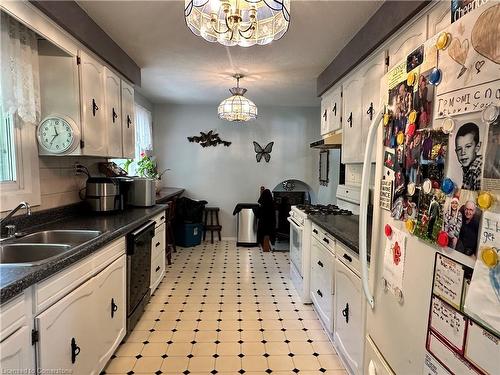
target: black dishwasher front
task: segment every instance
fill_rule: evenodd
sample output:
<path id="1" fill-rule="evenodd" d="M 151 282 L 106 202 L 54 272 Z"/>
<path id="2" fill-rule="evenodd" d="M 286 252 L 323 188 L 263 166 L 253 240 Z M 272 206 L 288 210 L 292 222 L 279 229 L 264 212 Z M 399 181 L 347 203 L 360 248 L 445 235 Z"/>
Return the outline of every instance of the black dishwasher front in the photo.
<path id="1" fill-rule="evenodd" d="M 148 221 L 143 225 L 127 235 L 127 332 L 132 331 L 143 312 L 145 305 L 149 302 L 150 294 L 151 264 L 151 241 L 155 233 L 155 221 Z"/>

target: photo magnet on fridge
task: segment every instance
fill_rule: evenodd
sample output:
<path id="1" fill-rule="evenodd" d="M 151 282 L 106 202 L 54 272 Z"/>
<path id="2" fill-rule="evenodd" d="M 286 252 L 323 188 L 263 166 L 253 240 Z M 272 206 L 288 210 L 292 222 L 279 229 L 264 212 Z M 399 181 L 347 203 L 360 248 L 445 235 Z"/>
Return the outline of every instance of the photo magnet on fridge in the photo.
<path id="1" fill-rule="evenodd" d="M 417 182 L 420 183 L 427 179 L 431 181 L 434 187 L 438 188 L 444 177 L 445 163 L 447 158 L 448 140 L 449 138 L 447 134 L 439 130 L 424 130 L 422 133 L 422 142 L 420 159 L 420 163 L 417 176 Z"/>
<path id="2" fill-rule="evenodd" d="M 484 170 L 483 174 L 482 189 L 486 191 L 491 191 L 493 190 L 500 191 L 500 115 L 494 122 L 490 123 L 488 127 L 487 138 L 486 151 L 484 163 Z"/>
<path id="3" fill-rule="evenodd" d="M 455 250 L 469 256 L 477 257 L 478 242 L 480 231 L 480 226 L 482 214 L 482 211 L 477 204 L 477 193 L 475 192 L 462 189 L 460 192 L 460 200 L 459 198 L 460 205 L 459 212 L 462 218 L 458 239 L 456 243 Z"/>
<path id="4" fill-rule="evenodd" d="M 435 190 L 430 194 L 426 194 L 422 191 L 420 192 L 419 203 L 419 208 L 417 224 L 414 234 L 415 235 L 424 240 L 434 243 L 436 242 L 437 236 L 441 230 L 443 222 L 443 207 L 445 200 L 445 195 L 439 190 Z"/>

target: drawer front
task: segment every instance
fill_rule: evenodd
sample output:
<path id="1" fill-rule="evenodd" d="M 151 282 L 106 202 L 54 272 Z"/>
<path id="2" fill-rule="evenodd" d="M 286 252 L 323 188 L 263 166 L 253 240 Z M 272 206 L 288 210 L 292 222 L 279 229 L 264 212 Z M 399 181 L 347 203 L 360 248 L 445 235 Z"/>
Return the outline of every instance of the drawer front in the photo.
<path id="1" fill-rule="evenodd" d="M 160 253 L 160 252 L 165 251 L 165 226 L 163 223 L 162 225 L 156 229 L 155 230 L 155 234 L 151 241 L 152 247 L 152 253 L 151 257 L 152 259 L 156 259 Z"/>
<path id="2" fill-rule="evenodd" d="M 313 238 L 311 252 L 311 268 L 310 293 L 312 301 L 320 318 L 331 333 L 333 326 L 333 283 L 334 257 L 329 251 L 324 248 L 318 240 L 314 239 Z"/>
<path id="3" fill-rule="evenodd" d="M 166 211 L 163 211 L 151 219 L 156 222 L 155 227 L 156 228 L 158 228 L 165 223 L 166 217 Z"/>
<path id="4" fill-rule="evenodd" d="M 66 269 L 35 285 L 35 290 L 36 312 L 40 312 L 50 306 L 70 292 L 78 286 L 99 272 L 125 252 L 125 238 L 123 237 L 108 245 L 94 254 L 78 262 Z"/>
<path id="5" fill-rule="evenodd" d="M 22 326 L 25 322 L 27 318 L 26 313 L 27 309 L 25 303 L 25 292 L 16 297 L 12 300 L 0 306 L 0 342 L 2 341 Z"/>
<path id="6" fill-rule="evenodd" d="M 330 234 L 326 231 L 320 227 L 314 224 L 312 224 L 312 237 L 315 238 L 325 245 L 333 254 L 335 251 L 335 238 Z"/>
<path id="7" fill-rule="evenodd" d="M 361 269 L 361 265 L 359 259 L 359 255 L 344 245 L 337 242 L 336 245 L 336 254 L 337 258 L 343 263 L 352 271 L 357 275 L 360 276 Z"/>
<path id="8" fill-rule="evenodd" d="M 151 289 L 151 293 L 153 293 L 156 288 L 163 277 L 165 273 L 165 252 L 163 251 L 152 261 L 151 268 L 151 283 L 150 285 Z"/>

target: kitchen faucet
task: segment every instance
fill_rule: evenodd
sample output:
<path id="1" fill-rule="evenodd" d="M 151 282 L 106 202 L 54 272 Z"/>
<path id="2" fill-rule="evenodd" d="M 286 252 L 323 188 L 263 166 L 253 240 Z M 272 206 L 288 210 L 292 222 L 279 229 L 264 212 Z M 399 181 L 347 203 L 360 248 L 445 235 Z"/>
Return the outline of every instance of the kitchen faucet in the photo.
<path id="1" fill-rule="evenodd" d="M 31 207 L 28 202 L 22 201 L 21 203 L 8 214 L 2 219 L 0 219 L 0 232 L 3 225 L 3 223 L 7 222 L 16 212 L 22 208 L 26 208 L 26 216 L 30 216 L 32 212 L 31 211 Z M 12 237 L 16 234 L 16 229 L 15 225 L 6 225 L 5 227 L 7 230 L 7 237 L 2 239 L 7 239 Z M 1 232 L 0 235 L 1 237 Z"/>

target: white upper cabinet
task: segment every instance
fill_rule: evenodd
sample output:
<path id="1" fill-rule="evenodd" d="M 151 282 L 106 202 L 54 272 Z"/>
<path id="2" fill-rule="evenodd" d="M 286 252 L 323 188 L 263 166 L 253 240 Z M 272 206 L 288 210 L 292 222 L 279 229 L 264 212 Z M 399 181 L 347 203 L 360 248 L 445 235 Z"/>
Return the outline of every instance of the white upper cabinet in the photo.
<path id="1" fill-rule="evenodd" d="M 104 69 L 105 83 L 105 126 L 107 130 L 107 156 L 114 157 L 122 157 L 122 130 L 121 107 L 121 81 L 119 77 L 109 69 L 105 67 Z"/>
<path id="2" fill-rule="evenodd" d="M 361 153 L 360 153 L 362 142 L 361 105 L 362 106 L 361 96 L 362 84 L 360 74 L 361 70 L 357 70 L 351 74 L 343 81 L 342 88 L 343 101 L 342 122 L 343 126 L 342 149 L 342 163 L 353 163 L 362 161 Z"/>
<path id="3" fill-rule="evenodd" d="M 380 52 L 371 60 L 363 64 L 360 70 L 361 88 L 361 125 L 362 129 L 361 140 L 361 162 L 364 157 L 364 151 L 367 143 L 368 131 L 372 121 L 375 117 L 377 113 L 381 108 L 380 101 L 380 83 L 381 79 L 385 73 L 385 52 Z M 371 157 L 371 161 L 375 162 L 376 147 L 374 146 Z"/>
<path id="4" fill-rule="evenodd" d="M 84 52 L 80 51 L 80 84 L 81 100 L 82 122 L 82 135 L 83 145 L 82 154 L 86 155 L 99 156 L 107 155 L 107 139 L 106 128 L 104 125 L 105 106 L 104 93 L 104 66 Z"/>
<path id="5" fill-rule="evenodd" d="M 424 16 L 419 19 L 408 27 L 402 29 L 401 33 L 399 33 L 397 37 L 391 40 L 388 45 L 389 69 L 390 69 L 398 63 L 407 57 L 407 55 L 418 47 L 426 40 L 427 34 L 427 17 Z"/>
<path id="6" fill-rule="evenodd" d="M 438 1 L 434 7 L 430 11 L 428 15 L 428 23 L 427 38 L 430 38 L 435 35 L 442 31 L 451 24 L 451 7 L 449 2 L 445 1 Z"/>
<path id="7" fill-rule="evenodd" d="M 322 96 L 321 107 L 321 135 L 325 135 L 333 131 L 341 129 L 341 119 L 342 113 L 341 109 L 342 105 L 342 88 L 340 84 L 338 84 L 330 89 Z"/>
<path id="8" fill-rule="evenodd" d="M 128 158 L 134 158 L 135 154 L 135 126 L 134 103 L 134 91 L 133 86 L 122 80 L 121 83 L 121 91 L 122 113 L 122 133 L 123 153 L 123 157 Z"/>

